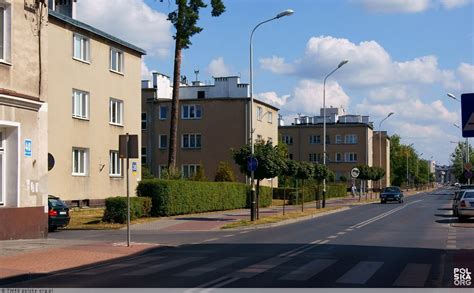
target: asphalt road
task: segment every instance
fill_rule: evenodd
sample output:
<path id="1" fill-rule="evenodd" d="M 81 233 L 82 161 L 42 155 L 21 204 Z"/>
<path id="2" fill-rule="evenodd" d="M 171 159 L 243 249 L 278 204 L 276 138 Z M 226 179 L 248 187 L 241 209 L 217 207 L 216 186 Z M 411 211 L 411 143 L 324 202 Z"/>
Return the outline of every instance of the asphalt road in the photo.
<path id="1" fill-rule="evenodd" d="M 162 243 L 170 246 L 156 248 L 141 256 L 84 267 L 44 277 L 17 285 L 18 287 L 127 288 L 194 288 L 188 292 L 199 292 L 207 288 L 297 288 L 320 287 L 324 288 L 369 287 L 423 287 L 428 288 L 455 287 L 453 269 L 466 267 L 470 272 L 474 272 L 474 220 L 460 224 L 451 215 L 450 209 L 452 190 L 441 189 L 429 194 L 425 193 L 406 198 L 404 204 L 381 204 L 377 203 L 355 207 L 345 211 L 287 225 L 264 229 L 239 231 L 227 231 L 158 233 L 151 231 L 133 231 L 133 241 Z M 73 239 L 124 241 L 124 231 L 69 231 L 54 236 Z M 474 288 L 472 284 L 464 288 Z"/>

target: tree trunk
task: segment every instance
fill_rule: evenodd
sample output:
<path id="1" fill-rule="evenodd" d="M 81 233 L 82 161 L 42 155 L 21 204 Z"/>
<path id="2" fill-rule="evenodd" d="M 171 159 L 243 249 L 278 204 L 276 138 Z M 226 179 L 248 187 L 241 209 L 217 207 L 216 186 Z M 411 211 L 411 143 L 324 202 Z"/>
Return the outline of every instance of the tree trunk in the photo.
<path id="1" fill-rule="evenodd" d="M 302 195 L 301 208 L 302 213 L 304 210 L 304 199 L 305 201 L 304 194 L 304 178 L 302 181 L 302 188 L 301 186 L 302 191 Z"/>
<path id="2" fill-rule="evenodd" d="M 168 168 L 171 169 L 176 167 L 177 141 L 178 120 L 179 108 L 179 97 L 180 75 L 180 70 L 182 58 L 181 57 L 182 50 L 181 29 L 183 25 L 184 15 L 184 9 L 180 1 L 179 3 L 178 12 L 178 18 L 175 45 L 174 71 L 173 76 L 173 86 L 172 99 L 170 123 L 170 143 L 169 147 Z"/>
<path id="3" fill-rule="evenodd" d="M 258 221 L 259 219 L 259 196 L 260 190 L 259 188 L 260 184 L 260 180 L 257 180 L 256 189 L 256 217 Z"/>

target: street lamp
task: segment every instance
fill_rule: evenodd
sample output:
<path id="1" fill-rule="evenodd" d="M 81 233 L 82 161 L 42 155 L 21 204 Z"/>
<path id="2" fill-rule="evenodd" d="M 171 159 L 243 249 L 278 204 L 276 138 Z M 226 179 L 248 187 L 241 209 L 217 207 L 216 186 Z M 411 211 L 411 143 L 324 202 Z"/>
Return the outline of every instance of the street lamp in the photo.
<path id="1" fill-rule="evenodd" d="M 263 24 L 286 16 L 292 15 L 295 11 L 288 9 L 281 12 L 274 17 L 270 19 L 261 22 L 256 25 L 253 29 L 251 33 L 250 40 L 250 97 L 250 113 L 249 117 L 250 121 L 249 123 L 250 129 L 251 158 L 253 158 L 254 154 L 254 141 L 253 136 L 254 132 L 253 123 L 253 49 L 252 42 L 254 33 L 257 28 Z M 256 217 L 256 199 L 254 171 L 252 167 L 251 172 L 251 221 L 254 221 Z"/>
<path id="2" fill-rule="evenodd" d="M 346 60 L 343 60 L 338 64 L 337 68 L 333 69 L 324 79 L 323 86 L 323 164 L 325 168 L 326 166 L 326 116 L 325 95 L 325 86 L 327 78 L 344 65 L 350 61 Z M 326 192 L 326 180 L 324 177 L 323 182 L 323 200 L 322 207 L 325 208 Z"/>
<path id="3" fill-rule="evenodd" d="M 381 157 L 381 136 L 382 138 L 381 126 L 384 121 L 394 114 L 394 112 L 390 112 L 384 119 L 380 121 L 379 126 L 379 164 L 380 168 L 382 168 Z M 380 178 L 379 181 L 379 187 L 381 190 L 382 186 L 382 178 Z"/>

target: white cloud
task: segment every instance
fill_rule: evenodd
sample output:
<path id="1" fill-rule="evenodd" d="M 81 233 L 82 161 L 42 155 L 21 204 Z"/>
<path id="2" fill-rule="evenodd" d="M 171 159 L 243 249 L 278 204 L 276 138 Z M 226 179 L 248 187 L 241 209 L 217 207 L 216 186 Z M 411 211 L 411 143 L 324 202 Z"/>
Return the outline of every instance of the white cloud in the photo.
<path id="1" fill-rule="evenodd" d="M 172 25 L 167 19 L 167 15 L 153 10 L 142 0 L 81 0 L 77 2 L 77 19 L 133 44 L 146 50 L 148 55 L 160 57 L 165 57 L 169 55 L 169 50 L 173 44 L 171 29 Z"/>
<path id="2" fill-rule="evenodd" d="M 289 74 L 294 72 L 294 69 L 292 65 L 285 63 L 285 62 L 284 58 L 274 56 L 271 58 L 264 58 L 260 60 L 261 65 L 263 69 L 271 70 L 273 72 L 279 74 Z"/>
<path id="3" fill-rule="evenodd" d="M 151 80 L 152 78 L 152 74 L 148 67 L 147 66 L 144 60 L 142 58 L 141 71 L 141 79 L 144 80 Z"/>
<path id="4" fill-rule="evenodd" d="M 472 2 L 472 0 L 441 0 L 441 3 L 444 8 L 448 9 L 452 9 L 456 8 L 461 7 L 468 4 Z"/>
<path id="5" fill-rule="evenodd" d="M 229 66 L 225 64 L 224 59 L 223 57 L 219 57 L 214 59 L 208 64 L 207 70 L 211 76 L 216 77 L 221 77 L 228 76 L 232 74 L 232 72 Z"/>
<path id="6" fill-rule="evenodd" d="M 429 0 L 358 0 L 367 10 L 374 12 L 390 13 L 395 12 L 401 12 L 412 13 L 421 12 L 427 9 L 430 5 L 431 1 Z"/>
<path id="7" fill-rule="evenodd" d="M 280 97 L 278 95 L 276 92 L 263 92 L 265 93 L 260 93 L 256 95 L 256 98 L 262 101 L 280 108 L 286 104 L 288 99 L 291 95 L 284 95 Z"/>
<path id="8" fill-rule="evenodd" d="M 461 63 L 457 70 L 457 73 L 462 83 L 461 87 L 461 91 L 466 92 L 474 92 L 474 65 L 466 63 Z"/>

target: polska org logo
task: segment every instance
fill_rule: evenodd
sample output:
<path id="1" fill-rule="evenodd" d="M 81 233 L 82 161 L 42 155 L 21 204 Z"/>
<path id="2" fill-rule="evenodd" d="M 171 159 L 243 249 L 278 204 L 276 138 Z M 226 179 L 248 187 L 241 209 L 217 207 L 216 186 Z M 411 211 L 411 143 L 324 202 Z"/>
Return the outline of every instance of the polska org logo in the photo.
<path id="1" fill-rule="evenodd" d="M 471 286 L 472 282 L 472 278 L 471 273 L 468 268 L 454 268 L 454 272 L 453 270 L 454 276 L 454 285 L 457 286 Z"/>

